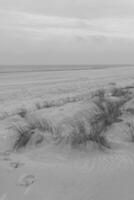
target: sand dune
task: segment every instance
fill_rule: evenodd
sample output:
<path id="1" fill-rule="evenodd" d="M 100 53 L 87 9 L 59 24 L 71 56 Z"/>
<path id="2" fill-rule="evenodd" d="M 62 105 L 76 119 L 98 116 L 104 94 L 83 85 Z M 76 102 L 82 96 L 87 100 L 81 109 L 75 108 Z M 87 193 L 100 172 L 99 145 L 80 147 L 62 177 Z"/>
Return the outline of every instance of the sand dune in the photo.
<path id="1" fill-rule="evenodd" d="M 133 190 L 134 180 L 133 176 L 134 172 L 134 150 L 133 139 L 127 124 L 128 120 L 133 123 L 133 110 L 134 86 L 133 77 L 134 69 L 131 67 L 85 70 L 54 72 L 29 72 L 28 74 L 20 72 L 10 74 L 6 73 L 0 81 L 0 103 L 1 101 L 0 110 L 0 200 L 33 200 L 97 200 L 134 200 L 134 194 Z M 16 138 L 16 134 L 12 127 L 13 124 L 17 124 L 26 125 L 33 120 L 32 125 L 39 119 L 44 119 L 51 120 L 52 125 L 57 128 L 60 124 L 61 128 L 60 130 L 64 137 L 68 134 L 72 133 L 70 129 L 72 123 L 80 120 L 90 114 L 88 120 L 94 115 L 95 105 L 92 100 L 96 94 L 95 92 L 101 88 L 107 90 L 106 97 L 116 101 L 123 97 L 111 97 L 111 87 L 125 87 L 130 92 L 131 96 L 124 103 L 121 115 L 117 121 L 112 122 L 106 130 L 105 134 L 107 139 L 110 144 L 110 148 L 100 149 L 95 141 L 91 141 L 85 145 L 81 145 L 77 148 L 72 147 L 70 140 L 59 143 L 52 142 L 51 137 L 48 139 L 46 134 L 50 127 L 44 133 L 47 139 L 38 145 L 35 145 L 36 137 L 32 139 L 24 148 L 11 151 Z M 38 127 L 34 126 L 34 134 L 38 135 L 43 130 L 38 130 Z M 20 113 L 20 108 L 24 108 L 24 113 Z"/>

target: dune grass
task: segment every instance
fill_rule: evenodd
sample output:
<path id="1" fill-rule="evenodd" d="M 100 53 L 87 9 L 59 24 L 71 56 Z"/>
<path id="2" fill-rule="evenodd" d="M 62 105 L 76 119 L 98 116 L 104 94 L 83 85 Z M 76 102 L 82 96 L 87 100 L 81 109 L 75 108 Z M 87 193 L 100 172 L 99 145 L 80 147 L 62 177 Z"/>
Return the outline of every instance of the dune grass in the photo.
<path id="1" fill-rule="evenodd" d="M 72 129 L 71 136 L 70 134 L 71 139 L 70 139 L 72 147 L 80 147 L 78 146 L 82 144 L 86 145 L 91 142 L 96 143 L 99 148 L 99 149 L 104 150 L 104 148 L 110 148 L 110 146 L 104 134 L 104 132 L 103 125 L 97 121 L 94 121 L 94 123 L 88 122 L 89 121 L 85 118 L 78 120 L 76 120 L 73 124 L 73 122 L 71 123 Z"/>
<path id="2" fill-rule="evenodd" d="M 77 146 L 82 143 L 86 144 L 91 141 L 96 143 L 98 145 L 99 149 L 111 148 L 107 138 L 106 132 L 110 126 L 114 123 L 116 123 L 120 121 L 120 116 L 122 115 L 123 109 L 122 109 L 124 104 L 129 100 L 129 96 L 130 94 L 127 90 L 117 89 L 117 93 L 113 93 L 121 97 L 117 100 L 109 99 L 106 95 L 106 91 L 103 89 L 99 89 L 95 94 L 95 99 L 93 100 L 96 107 L 96 110 L 94 115 L 91 119 L 90 116 L 90 111 L 87 116 L 86 114 L 83 118 L 82 114 L 79 120 L 72 120 L 71 125 L 73 127 L 71 135 L 71 142 L 73 146 Z M 131 129 L 131 137 L 133 136 L 134 130 L 133 128 L 133 132 Z"/>
<path id="3" fill-rule="evenodd" d="M 87 139 L 89 132 L 89 124 L 87 122 L 86 118 L 82 117 L 84 116 L 79 117 L 79 114 L 81 113 L 77 113 L 75 117 L 74 115 L 73 117 L 69 119 L 65 119 L 62 123 L 63 125 L 65 124 L 67 129 L 65 135 L 65 132 L 62 132 L 64 136 L 62 137 L 61 138 L 68 143 L 73 147 L 80 147 L 78 146 L 82 144 L 86 145 L 87 143 Z M 63 131 L 65 131 L 64 128 Z"/>
<path id="4" fill-rule="evenodd" d="M 27 125 L 23 127 L 24 126 L 15 126 L 14 129 L 17 134 L 17 138 L 14 145 L 14 148 L 17 149 L 24 147 L 27 145 L 33 134 L 38 131 L 44 133 L 48 132 L 52 142 L 56 144 L 63 141 L 63 140 L 70 144 L 73 147 L 78 147 L 81 145 L 86 145 L 91 142 L 95 142 L 100 149 L 111 148 L 107 138 L 106 132 L 109 127 L 114 123 L 118 122 L 119 118 L 122 113 L 122 106 L 126 101 L 122 97 L 118 101 L 105 97 L 105 90 L 98 90 L 95 97 L 93 101 L 95 106 L 94 110 L 94 114 L 91 114 L 91 111 L 86 108 L 85 110 L 77 112 L 74 116 L 65 119 L 56 126 L 53 121 L 47 118 L 36 117 L 33 115 L 26 115 L 25 120 Z M 62 127 L 66 127 L 66 131 L 64 128 Z"/>
<path id="5" fill-rule="evenodd" d="M 21 148 L 24 148 L 28 143 L 29 142 L 32 135 L 33 133 L 34 135 L 34 129 L 33 129 L 29 126 L 28 125 L 14 124 L 12 128 L 13 128 L 13 129 L 17 135 L 16 140 L 15 138 L 15 143 L 13 145 L 13 150 L 17 150 Z"/>
<path id="6" fill-rule="evenodd" d="M 119 107 L 120 109 L 119 103 L 118 105 L 113 103 L 105 102 L 105 104 L 104 105 L 100 103 L 96 103 L 98 110 L 95 114 L 91 119 L 90 113 L 91 114 L 90 112 L 86 112 L 86 114 L 78 113 L 74 116 L 68 120 L 66 119 L 58 126 L 54 125 L 51 120 L 47 119 L 36 118 L 32 117 L 27 119 L 27 126 L 15 126 L 14 129 L 15 130 L 17 134 L 17 138 L 14 145 L 13 149 L 18 149 L 26 146 L 30 140 L 33 134 L 38 130 L 44 133 L 48 132 L 53 143 L 55 140 L 55 144 L 59 144 L 58 143 L 63 141 L 63 140 L 70 144 L 73 148 L 77 148 L 81 145 L 85 145 L 86 146 L 89 142 L 93 142 L 96 143 L 99 148 L 99 149 L 110 148 L 110 144 L 107 140 L 105 133 L 108 127 L 117 120 L 121 113 Z M 61 132 L 61 127 L 59 127 L 64 125 L 65 123 L 67 128 L 66 133 L 65 135 L 64 128 Z"/>
<path id="7" fill-rule="evenodd" d="M 122 113 L 121 108 L 123 104 L 123 102 L 121 101 L 113 101 L 108 99 L 104 99 L 103 102 L 101 99 L 97 99 L 99 100 L 94 101 L 96 105 L 99 109 L 99 113 L 96 115 L 96 119 L 95 120 L 99 122 L 103 122 L 105 128 L 106 127 L 107 127 L 111 125 L 118 120 L 119 116 L 121 116 Z"/>
<path id="8" fill-rule="evenodd" d="M 132 122 L 128 122 L 126 123 L 129 129 L 130 139 L 131 142 L 134 142 L 134 123 Z"/>
<path id="9" fill-rule="evenodd" d="M 37 129 L 43 132 L 49 132 L 54 135 L 55 133 L 56 135 L 56 128 L 50 119 L 47 118 L 37 117 L 30 115 L 32 116 L 29 116 L 26 120 L 29 126 L 33 129 Z"/>
<path id="10" fill-rule="evenodd" d="M 105 89 L 101 88 L 103 89 L 99 89 L 94 92 L 93 93 L 92 97 L 94 98 L 95 97 L 99 97 L 99 99 L 104 99 L 105 97 L 106 92 Z"/>
<path id="11" fill-rule="evenodd" d="M 62 140 L 60 141 L 64 140 L 68 143 L 74 148 L 79 148 L 80 145 L 84 145 L 85 146 L 89 144 L 91 142 L 97 144 L 100 150 L 104 150 L 106 148 L 110 148 L 110 145 L 105 134 L 106 129 L 106 125 L 104 122 L 104 118 L 103 118 L 100 120 L 98 116 L 100 116 L 100 112 L 99 108 L 97 108 L 92 115 L 90 111 L 86 110 L 82 112 L 81 111 L 77 113 L 71 118 L 64 119 L 61 124 L 61 126 L 66 127 L 66 130 L 63 127 L 62 134 L 63 132 L 63 136 L 61 136 Z"/>
<path id="12" fill-rule="evenodd" d="M 55 99 L 51 100 L 47 100 L 40 102 L 36 102 L 35 106 L 37 110 L 43 109 L 47 108 L 58 107 L 62 106 L 66 104 L 80 101 L 84 98 L 83 97 L 82 95 L 78 95 L 74 96 L 69 96 L 59 99 L 53 100 Z"/>
<path id="13" fill-rule="evenodd" d="M 30 117 L 25 118 L 25 124 L 17 123 L 12 125 L 12 128 L 17 135 L 17 136 L 14 143 L 13 148 L 14 150 L 18 150 L 18 149 L 26 147 L 26 146 L 31 139 L 32 136 L 36 134 L 37 135 L 38 135 L 40 139 L 36 142 L 36 144 L 39 143 L 43 142 L 44 139 L 46 134 L 45 133 L 49 134 L 49 136 L 53 139 L 51 140 L 56 140 L 57 130 L 57 129 L 51 121 L 51 120 L 44 118 L 38 118 L 31 115 L 32 116 L 28 116 Z"/>
<path id="14" fill-rule="evenodd" d="M 111 147 L 108 141 L 106 136 L 106 132 L 110 126 L 114 123 L 118 122 L 120 117 L 122 113 L 121 109 L 123 104 L 122 101 L 116 102 L 117 101 L 112 101 L 109 99 L 104 98 L 103 101 L 100 97 L 99 99 L 94 101 L 95 105 L 97 106 L 98 110 L 95 115 L 91 122 L 91 131 L 89 137 L 89 139 L 95 142 L 96 142 L 100 149 L 104 149 L 104 147 L 107 148 L 111 148 Z"/>
<path id="15" fill-rule="evenodd" d="M 126 99 L 129 99 L 132 93 L 131 93 L 129 89 L 131 88 L 125 87 L 127 88 L 123 87 L 125 88 L 118 87 L 114 87 L 113 89 L 112 87 L 111 95 L 117 97 L 122 97 Z"/>
<path id="16" fill-rule="evenodd" d="M 26 147 L 32 136 L 34 134 L 39 131 L 43 133 L 45 135 L 46 131 L 49 135 L 51 142 L 58 144 L 63 141 L 65 141 L 70 144 L 72 148 L 77 148 L 81 145 L 87 146 L 86 145 L 91 141 L 96 143 L 100 149 L 109 148 L 110 148 L 110 144 L 109 146 L 107 139 L 105 138 L 104 131 L 104 127 L 103 129 L 104 124 L 101 123 L 95 118 L 90 121 L 90 112 L 89 115 L 81 116 L 78 113 L 79 116 L 68 119 L 70 120 L 67 119 L 60 124 L 60 125 L 56 127 L 53 123 L 48 120 L 44 119 L 40 119 L 34 118 L 27 121 L 27 125 L 23 125 L 19 124 L 20 125 L 14 125 L 13 128 L 17 135 L 13 148 L 15 150 Z M 67 128 L 66 135 L 63 128 L 61 132 L 61 128 L 65 123 Z M 40 141 L 43 142 L 43 140 Z"/>
<path id="17" fill-rule="evenodd" d="M 18 112 L 16 113 L 19 115 L 23 118 L 26 117 L 26 116 L 28 112 L 29 111 L 25 108 L 20 108 Z"/>

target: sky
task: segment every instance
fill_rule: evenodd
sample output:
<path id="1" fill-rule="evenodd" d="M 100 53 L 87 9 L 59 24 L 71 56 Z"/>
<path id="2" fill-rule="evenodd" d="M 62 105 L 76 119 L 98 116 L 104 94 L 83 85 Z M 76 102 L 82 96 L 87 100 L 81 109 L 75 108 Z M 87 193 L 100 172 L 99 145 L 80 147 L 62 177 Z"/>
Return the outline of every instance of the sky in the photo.
<path id="1" fill-rule="evenodd" d="M 0 64 L 9 64 L 13 65 L 22 64 L 133 64 L 134 62 L 134 0 L 0 0 Z"/>

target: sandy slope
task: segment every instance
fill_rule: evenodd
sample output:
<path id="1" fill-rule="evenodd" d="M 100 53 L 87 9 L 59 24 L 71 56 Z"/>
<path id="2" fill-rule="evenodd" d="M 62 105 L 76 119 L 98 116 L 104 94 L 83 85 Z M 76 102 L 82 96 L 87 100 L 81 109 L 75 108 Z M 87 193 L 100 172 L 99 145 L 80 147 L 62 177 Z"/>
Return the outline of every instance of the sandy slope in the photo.
<path id="1" fill-rule="evenodd" d="M 108 199 L 112 200 L 117 199 L 125 200 L 128 199 L 133 200 L 134 197 L 133 192 L 133 187 L 134 181 L 133 177 L 134 173 L 134 148 L 123 147 L 120 151 L 103 154 L 99 153 L 94 154 L 80 153 L 76 152 L 72 155 L 68 154 L 64 155 L 60 153 L 45 153 L 45 149 L 39 150 L 39 152 L 35 154 L 32 151 L 29 155 L 23 156 L 10 155 L 8 160 L 3 160 L 3 157 L 1 155 L 0 178 L 0 191 L 1 199 L 9 199 L 14 200 L 21 199 L 60 200 L 64 199 L 67 200 L 71 200 L 75 199 L 82 200 L 82 199 L 89 200 L 103 200 Z M 21 184 L 25 175 L 34 175 L 34 181 L 31 185 L 27 186 Z M 18 168 L 14 168 L 13 162 L 20 162 L 20 166 Z"/>

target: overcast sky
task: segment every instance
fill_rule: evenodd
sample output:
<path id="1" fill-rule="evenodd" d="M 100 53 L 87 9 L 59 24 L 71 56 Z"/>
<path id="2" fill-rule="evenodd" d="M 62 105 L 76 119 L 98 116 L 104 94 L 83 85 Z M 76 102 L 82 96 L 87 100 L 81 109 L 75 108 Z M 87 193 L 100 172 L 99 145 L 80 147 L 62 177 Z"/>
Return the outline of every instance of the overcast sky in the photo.
<path id="1" fill-rule="evenodd" d="M 0 64 L 104 64 L 102 63 L 109 64 L 118 63 L 123 64 L 130 63 L 134 63 L 134 0 L 0 0 Z"/>

